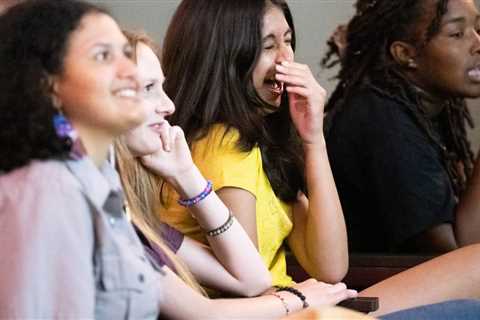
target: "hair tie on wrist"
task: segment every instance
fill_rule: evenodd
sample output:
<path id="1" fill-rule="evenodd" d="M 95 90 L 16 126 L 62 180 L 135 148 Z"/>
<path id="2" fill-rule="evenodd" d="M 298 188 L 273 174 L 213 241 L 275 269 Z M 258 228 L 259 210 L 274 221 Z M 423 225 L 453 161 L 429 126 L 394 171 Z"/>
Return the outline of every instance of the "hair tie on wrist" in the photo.
<path id="1" fill-rule="evenodd" d="M 198 195 L 192 198 L 188 199 L 180 199 L 176 202 L 182 206 L 186 207 L 190 207 L 198 203 L 204 199 L 212 192 L 213 188 L 212 182 L 208 179 L 207 184 L 207 185 L 203 191 Z"/>
<path id="2" fill-rule="evenodd" d="M 274 293 L 269 294 L 279 299 L 281 302 L 285 310 L 287 316 L 289 315 L 290 311 L 290 310 L 287 303 L 283 297 L 278 294 L 274 292 Z"/>
<path id="3" fill-rule="evenodd" d="M 309 305 L 307 301 L 306 302 L 306 298 L 298 289 L 288 286 L 273 286 L 276 288 L 276 292 L 284 291 L 289 292 L 293 294 L 299 298 L 302 302 L 303 306 L 304 309 L 309 307 Z"/>

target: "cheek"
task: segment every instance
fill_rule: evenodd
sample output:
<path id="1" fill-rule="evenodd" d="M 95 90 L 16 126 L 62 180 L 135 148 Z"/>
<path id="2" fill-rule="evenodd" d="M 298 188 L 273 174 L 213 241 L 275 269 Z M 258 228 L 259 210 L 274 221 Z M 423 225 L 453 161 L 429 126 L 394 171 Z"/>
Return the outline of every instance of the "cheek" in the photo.
<path id="1" fill-rule="evenodd" d="M 154 135 L 149 129 L 143 127 L 139 128 L 133 130 L 126 134 L 124 140 L 127 147 L 134 156 L 141 156 L 150 154 L 154 152 L 159 148 L 156 137 Z"/>
<path id="2" fill-rule="evenodd" d="M 253 73 L 253 79 L 254 85 L 257 89 L 263 85 L 264 79 L 266 75 L 270 68 L 272 68 L 273 63 L 272 62 L 266 55 L 262 54 L 260 57 Z"/>

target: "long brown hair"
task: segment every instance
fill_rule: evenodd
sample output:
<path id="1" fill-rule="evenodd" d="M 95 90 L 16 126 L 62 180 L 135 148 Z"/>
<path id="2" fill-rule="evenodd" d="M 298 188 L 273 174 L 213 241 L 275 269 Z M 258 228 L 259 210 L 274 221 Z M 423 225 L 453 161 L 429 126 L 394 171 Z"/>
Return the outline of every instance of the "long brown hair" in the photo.
<path id="1" fill-rule="evenodd" d="M 169 118 L 170 124 L 181 126 L 190 145 L 207 135 L 212 126 L 220 123 L 231 129 L 238 129 L 239 137 L 237 144 L 239 150 L 247 152 L 258 146 L 261 152 L 263 168 L 276 195 L 285 202 L 295 202 L 299 190 L 306 192 L 303 155 L 300 139 L 290 118 L 287 93 L 282 98 L 282 104 L 276 112 L 266 115 L 261 110 L 277 110 L 262 100 L 258 95 L 253 84 L 253 73 L 262 50 L 262 40 L 261 31 L 265 12 L 271 5 L 281 9 L 292 32 L 292 48 L 295 49 L 295 29 L 291 12 L 285 0 L 183 0 L 178 7 L 168 27 L 163 46 L 163 64 L 166 77 L 164 85 L 165 90 L 175 103 L 177 111 Z"/>
<path id="2" fill-rule="evenodd" d="M 192 288 L 205 295 L 204 291 L 198 283 L 185 265 L 165 243 L 162 237 L 161 230 L 162 223 L 159 214 L 162 205 L 160 199 L 162 179 L 144 167 L 138 158 L 134 157 L 126 145 L 122 138 L 115 141 L 116 163 L 127 201 L 128 209 L 132 221 L 148 240 L 152 242 L 162 250 L 171 262 L 178 276 Z M 136 53 L 138 43 L 143 43 L 149 47 L 158 55 L 158 49 L 155 43 L 145 33 L 135 33 L 124 31 L 124 33 L 133 47 L 134 57 L 134 61 L 137 62 Z"/>

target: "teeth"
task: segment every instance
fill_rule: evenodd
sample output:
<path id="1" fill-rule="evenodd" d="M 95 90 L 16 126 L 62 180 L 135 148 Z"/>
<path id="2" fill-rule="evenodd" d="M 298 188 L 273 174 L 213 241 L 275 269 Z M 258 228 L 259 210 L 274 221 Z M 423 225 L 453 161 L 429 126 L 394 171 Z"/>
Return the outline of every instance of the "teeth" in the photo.
<path id="1" fill-rule="evenodd" d="M 119 91 L 115 94 L 121 97 L 132 98 L 137 96 L 137 91 L 132 89 L 123 89 Z"/>

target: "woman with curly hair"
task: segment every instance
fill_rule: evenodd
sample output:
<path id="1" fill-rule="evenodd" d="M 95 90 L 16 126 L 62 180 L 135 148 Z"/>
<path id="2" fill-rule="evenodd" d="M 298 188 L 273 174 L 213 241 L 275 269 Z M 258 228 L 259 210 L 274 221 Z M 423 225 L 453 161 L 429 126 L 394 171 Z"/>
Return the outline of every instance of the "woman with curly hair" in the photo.
<path id="1" fill-rule="evenodd" d="M 2 244 L 0 300 L 0 318 L 89 318 L 122 319 L 130 312 L 136 319 L 159 311 L 157 304 L 141 302 L 146 299 L 160 300 L 158 286 L 147 280 L 157 278 L 159 273 L 147 264 L 142 245 L 122 213 L 122 196 L 117 174 L 106 161 L 109 148 L 115 138 L 142 123 L 145 112 L 135 65 L 131 60 L 131 47 L 115 21 L 104 11 L 88 3 L 72 0 L 41 0 L 24 2 L 9 9 L 0 19 L 0 92 L 1 123 L 0 128 L 0 144 L 6 154 L 0 158 L 0 240 Z"/>
<path id="2" fill-rule="evenodd" d="M 348 229 L 350 250 L 356 252 L 412 252 L 441 253 L 480 241 L 478 230 L 480 226 L 480 167 L 471 150 L 467 135 L 467 125 L 473 124 L 464 99 L 480 97 L 480 61 L 479 14 L 474 1 L 439 0 L 435 1 L 364 1 L 348 25 L 347 44 L 338 76 L 339 82 L 327 105 L 329 116 L 327 135 L 327 144 L 332 163 L 332 168 L 344 211 Z"/>

